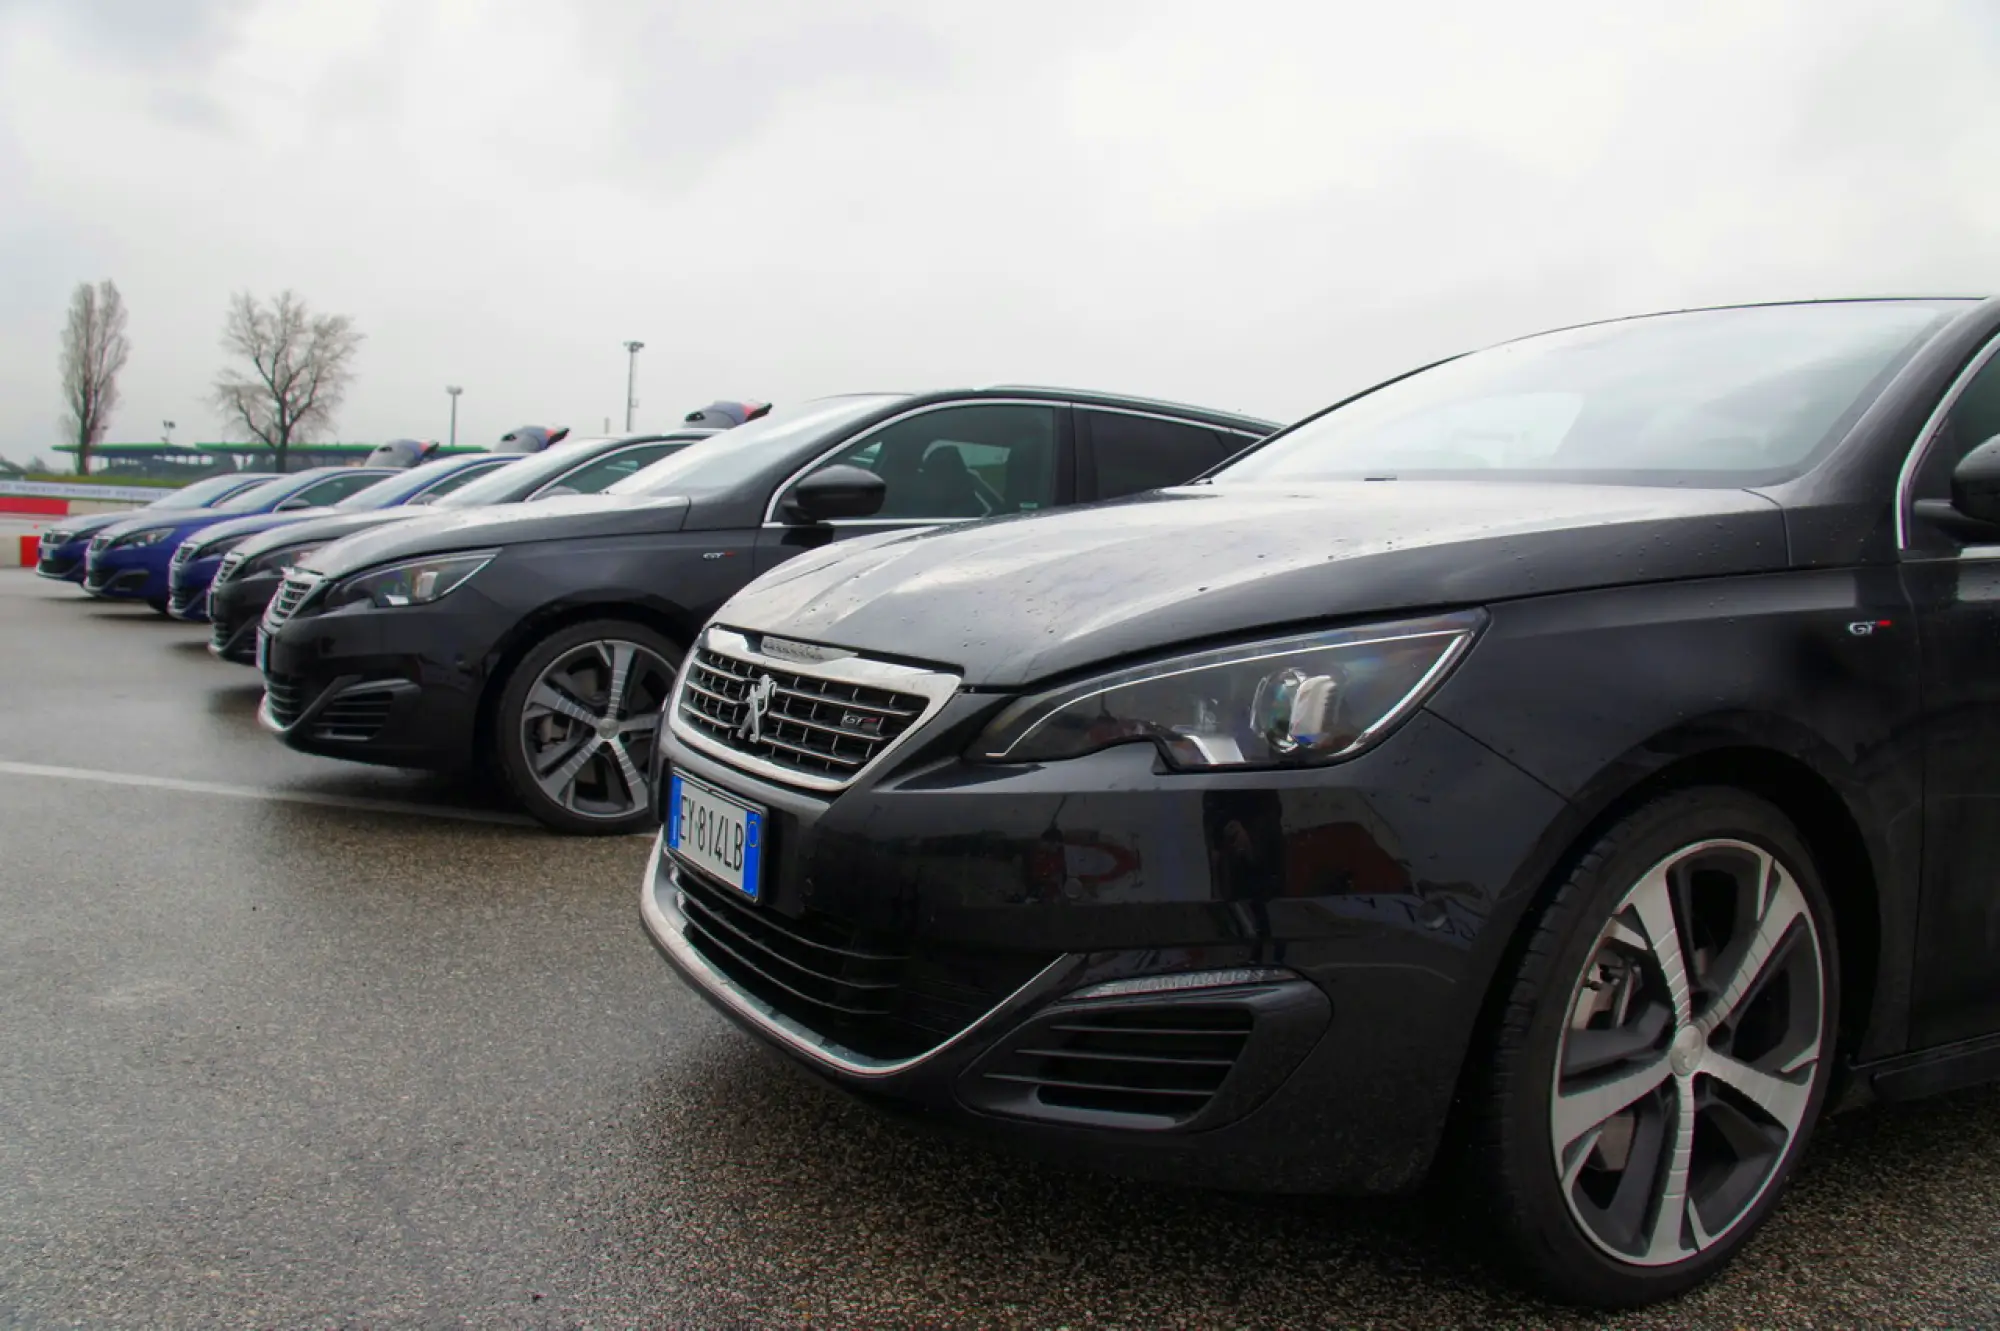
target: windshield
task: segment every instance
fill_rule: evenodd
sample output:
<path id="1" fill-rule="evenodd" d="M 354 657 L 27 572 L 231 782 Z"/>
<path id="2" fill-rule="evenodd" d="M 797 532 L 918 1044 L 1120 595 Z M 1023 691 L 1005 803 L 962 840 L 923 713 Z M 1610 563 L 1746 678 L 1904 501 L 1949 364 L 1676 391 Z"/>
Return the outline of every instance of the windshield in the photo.
<path id="1" fill-rule="evenodd" d="M 280 477 L 274 476 L 253 486 L 249 489 L 213 506 L 213 511 L 223 513 L 247 513 L 261 511 L 267 503 L 297 489 L 305 480 L 304 473 Z"/>
<path id="2" fill-rule="evenodd" d="M 767 415 L 699 442 L 643 469 L 609 487 L 606 493 L 616 495 L 666 494 L 694 490 L 710 492 L 731 487 L 758 474 L 791 454 L 801 442 L 838 433 L 842 428 L 901 399 L 901 395 L 873 394 L 821 398 L 770 411 Z"/>
<path id="3" fill-rule="evenodd" d="M 367 486 L 333 505 L 332 509 L 340 511 L 371 511 L 395 506 L 443 481 L 448 473 L 462 468 L 444 466 L 439 463 L 422 464 Z"/>
<path id="4" fill-rule="evenodd" d="M 1769 484 L 1798 474 L 1838 438 L 1917 348 L 1964 305 L 1940 301 L 1834 303 L 1702 311 L 1634 319 L 1541 335 L 1464 356 L 1396 381 L 1309 420 L 1215 473 L 1217 481 L 1439 477 L 1474 479 L 1521 477 L 1664 484 Z"/>
<path id="5" fill-rule="evenodd" d="M 513 500 L 538 488 L 540 484 L 570 468 L 589 455 L 593 446 L 607 441 L 602 439 L 566 440 L 469 482 L 432 503 L 429 507 L 441 509 L 476 507 Z"/>
<path id="6" fill-rule="evenodd" d="M 232 474 L 204 478 L 165 495 L 148 506 L 169 509 L 183 509 L 204 507 L 217 496 L 228 494 L 245 485 L 245 477 Z"/>

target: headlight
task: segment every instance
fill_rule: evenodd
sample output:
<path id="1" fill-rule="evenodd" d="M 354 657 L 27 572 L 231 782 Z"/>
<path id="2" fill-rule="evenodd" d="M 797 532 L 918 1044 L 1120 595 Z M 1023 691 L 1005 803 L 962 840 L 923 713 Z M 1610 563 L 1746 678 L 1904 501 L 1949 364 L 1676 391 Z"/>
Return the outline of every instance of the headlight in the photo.
<path id="1" fill-rule="evenodd" d="M 496 549 L 436 556 L 366 571 L 339 582 L 328 593 L 326 604 L 328 611 L 366 602 L 380 608 L 427 604 L 438 600 L 469 580 L 498 553 Z"/>
<path id="2" fill-rule="evenodd" d="M 233 570 L 231 577 L 237 579 L 263 574 L 284 572 L 308 555 L 319 549 L 323 542 L 281 548 L 250 558 Z"/>
<path id="3" fill-rule="evenodd" d="M 249 533 L 221 537 L 209 542 L 193 542 L 189 555 L 190 559 L 204 559 L 217 557 L 229 551 L 246 539 Z"/>
<path id="4" fill-rule="evenodd" d="M 1177 770 L 1313 766 L 1351 757 L 1371 746 L 1420 703 L 1462 656 L 1485 620 L 1482 612 L 1472 611 L 1241 645 L 1122 671 L 1021 701 L 1007 708 L 973 745 L 972 757 L 993 762 L 1046 762 L 1076 757 L 1121 743 L 1151 742 Z"/>
<path id="5" fill-rule="evenodd" d="M 173 533 L 171 528 L 145 530 L 120 537 L 111 542 L 110 548 L 135 548 L 151 546 L 160 543 Z"/>

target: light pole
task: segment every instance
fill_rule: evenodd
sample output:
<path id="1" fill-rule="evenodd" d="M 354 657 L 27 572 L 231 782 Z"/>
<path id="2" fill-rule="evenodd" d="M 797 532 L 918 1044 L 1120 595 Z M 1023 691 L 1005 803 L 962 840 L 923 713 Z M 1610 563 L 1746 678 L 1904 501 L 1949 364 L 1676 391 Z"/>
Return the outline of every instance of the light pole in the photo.
<path id="1" fill-rule="evenodd" d="M 456 422 L 458 399 L 463 390 L 461 386 L 447 386 L 446 390 L 451 400 L 449 440 L 448 447 L 455 447 Z"/>
<path id="2" fill-rule="evenodd" d="M 162 440 L 163 444 L 171 444 L 171 432 L 176 426 L 176 422 L 169 420 L 162 420 L 163 432 Z"/>
<path id="3" fill-rule="evenodd" d="M 643 341 L 627 341 L 624 345 L 628 352 L 628 388 L 625 427 L 628 434 L 633 430 L 634 412 L 636 405 L 636 360 L 638 352 L 644 347 Z"/>

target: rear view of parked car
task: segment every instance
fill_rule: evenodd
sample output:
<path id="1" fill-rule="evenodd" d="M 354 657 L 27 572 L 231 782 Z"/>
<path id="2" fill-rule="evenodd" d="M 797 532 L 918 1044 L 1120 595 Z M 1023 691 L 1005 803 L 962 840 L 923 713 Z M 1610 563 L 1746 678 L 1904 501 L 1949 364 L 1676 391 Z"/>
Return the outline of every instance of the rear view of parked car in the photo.
<path id="1" fill-rule="evenodd" d="M 654 816 L 647 779 L 662 704 L 683 657 L 711 611 L 758 573 L 803 553 L 851 539 L 1029 513 L 1185 480 L 1225 460 L 1274 428 L 1254 418 L 1132 398 L 1044 389 L 1001 389 L 843 396 L 779 408 L 662 461 L 592 499 L 454 512 L 376 528 L 321 547 L 301 559 L 264 615 L 264 724 L 294 747 L 313 753 L 410 767 L 455 768 L 491 763 L 534 817 L 563 831 L 601 833 L 639 830 Z M 838 713 L 805 746 L 838 767 L 846 750 Z"/>

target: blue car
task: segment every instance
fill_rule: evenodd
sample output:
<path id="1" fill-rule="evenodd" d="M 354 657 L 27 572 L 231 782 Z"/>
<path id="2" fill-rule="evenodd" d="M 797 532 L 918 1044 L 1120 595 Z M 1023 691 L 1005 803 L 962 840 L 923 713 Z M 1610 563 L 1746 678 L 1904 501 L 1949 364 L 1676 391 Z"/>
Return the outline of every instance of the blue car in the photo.
<path id="1" fill-rule="evenodd" d="M 321 467 L 277 477 L 264 485 L 206 509 L 143 514 L 102 529 L 90 540 L 85 559 L 84 591 L 100 599 L 142 601 L 164 615 L 169 601 L 168 563 L 173 550 L 188 537 L 213 525 L 247 515 L 324 508 L 400 470 L 380 467 Z"/>
<path id="2" fill-rule="evenodd" d="M 139 518 L 211 508 L 223 502 L 277 479 L 269 474 L 235 474 L 206 478 L 168 492 L 140 509 L 76 516 L 42 532 L 38 548 L 37 573 L 44 578 L 81 583 L 85 577 L 85 553 L 91 538 L 104 529 Z"/>
<path id="3" fill-rule="evenodd" d="M 207 592 L 226 553 L 250 537 L 279 527 L 333 514 L 392 509 L 403 506 L 429 504 L 470 481 L 520 459 L 523 454 L 469 454 L 425 462 L 372 483 L 327 508 L 297 510 L 289 508 L 220 521 L 181 540 L 168 560 L 168 615 L 193 623 L 207 621 Z"/>

